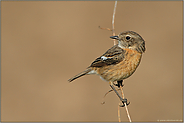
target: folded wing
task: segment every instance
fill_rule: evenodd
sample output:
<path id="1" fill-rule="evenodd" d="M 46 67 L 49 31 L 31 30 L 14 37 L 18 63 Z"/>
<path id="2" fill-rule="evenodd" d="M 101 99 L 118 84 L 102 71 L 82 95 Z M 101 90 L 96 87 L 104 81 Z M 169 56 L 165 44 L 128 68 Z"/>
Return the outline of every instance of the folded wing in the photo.
<path id="1" fill-rule="evenodd" d="M 125 51 L 117 45 L 114 45 L 113 47 L 108 50 L 101 56 L 96 59 L 90 66 L 91 67 L 100 67 L 108 65 L 112 65 L 117 64 L 123 60 L 124 59 Z"/>

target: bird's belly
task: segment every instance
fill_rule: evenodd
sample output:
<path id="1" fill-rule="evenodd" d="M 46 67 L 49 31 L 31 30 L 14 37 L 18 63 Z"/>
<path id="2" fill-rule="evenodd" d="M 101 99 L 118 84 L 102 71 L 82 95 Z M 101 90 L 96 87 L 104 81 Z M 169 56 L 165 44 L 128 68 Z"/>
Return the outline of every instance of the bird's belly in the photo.
<path id="1" fill-rule="evenodd" d="M 99 75 L 100 75 L 100 77 L 107 81 L 117 81 L 125 79 L 132 75 L 134 73 L 140 62 L 142 54 L 141 53 L 137 53 L 137 51 L 133 51 L 131 50 L 126 52 L 131 55 L 126 55 L 126 56 L 123 61 L 122 61 L 119 63 L 114 65 L 110 65 L 102 67 L 97 70 Z"/>

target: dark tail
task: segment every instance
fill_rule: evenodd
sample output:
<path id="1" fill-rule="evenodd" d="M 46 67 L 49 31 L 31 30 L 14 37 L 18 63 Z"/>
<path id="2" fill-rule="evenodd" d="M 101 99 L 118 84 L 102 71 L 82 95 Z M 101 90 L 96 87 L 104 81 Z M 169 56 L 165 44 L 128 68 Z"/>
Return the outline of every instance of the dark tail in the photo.
<path id="1" fill-rule="evenodd" d="M 91 69 L 86 69 L 86 70 L 76 75 L 68 80 L 70 82 L 71 82 L 76 79 L 87 74 L 87 73 L 91 71 Z"/>

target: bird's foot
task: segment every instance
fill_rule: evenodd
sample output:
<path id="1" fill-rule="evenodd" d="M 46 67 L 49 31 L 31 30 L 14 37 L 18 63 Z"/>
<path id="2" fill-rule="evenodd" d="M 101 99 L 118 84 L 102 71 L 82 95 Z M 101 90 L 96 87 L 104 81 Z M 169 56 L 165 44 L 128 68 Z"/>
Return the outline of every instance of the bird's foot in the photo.
<path id="1" fill-rule="evenodd" d="M 126 103 L 127 107 L 130 103 L 129 101 L 127 104 L 127 99 L 126 98 L 122 100 L 123 105 L 119 105 L 120 107 L 124 107 Z"/>

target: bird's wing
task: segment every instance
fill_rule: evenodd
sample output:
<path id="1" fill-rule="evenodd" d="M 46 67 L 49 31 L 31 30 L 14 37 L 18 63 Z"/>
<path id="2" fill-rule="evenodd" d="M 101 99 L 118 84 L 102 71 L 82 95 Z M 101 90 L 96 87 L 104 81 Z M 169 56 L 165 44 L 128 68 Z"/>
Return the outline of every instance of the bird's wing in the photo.
<path id="1" fill-rule="evenodd" d="M 101 56 L 96 59 L 90 66 L 91 67 L 101 67 L 103 66 L 116 64 L 120 62 L 124 59 L 125 51 L 126 50 L 124 50 L 117 45 L 114 45 L 113 47 L 108 50 Z"/>

